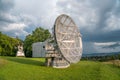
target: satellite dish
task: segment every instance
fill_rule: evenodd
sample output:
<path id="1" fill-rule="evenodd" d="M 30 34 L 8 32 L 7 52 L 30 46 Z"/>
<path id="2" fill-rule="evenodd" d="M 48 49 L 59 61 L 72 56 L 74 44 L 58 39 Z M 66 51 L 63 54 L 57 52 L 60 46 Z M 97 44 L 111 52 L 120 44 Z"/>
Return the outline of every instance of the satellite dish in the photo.
<path id="1" fill-rule="evenodd" d="M 54 37 L 53 35 L 54 43 L 54 50 L 58 52 L 56 53 L 55 51 L 55 54 L 59 54 L 64 61 L 63 62 L 68 64 L 64 65 L 61 66 L 67 66 L 71 64 L 69 63 L 76 63 L 80 61 L 82 54 L 82 38 L 78 28 L 72 19 L 72 18 L 67 15 L 63 14 L 59 16 L 58 16 L 55 22 L 54 29 L 53 27 L 53 31 Z M 56 66 L 61 63 L 58 62 L 55 66 L 55 64 L 51 64 L 54 65 L 55 67 L 59 67 L 62 65 Z M 52 63 L 56 62 L 54 61 L 57 60 L 61 60 L 59 59 L 55 59 L 58 58 L 54 56 L 55 58 Z"/>
<path id="2" fill-rule="evenodd" d="M 67 61 L 71 63 L 75 63 L 79 61 L 81 57 L 82 53 L 82 44 L 81 35 L 76 25 L 72 19 L 70 19 L 72 18 L 64 14 L 62 15 L 61 15 L 57 18 L 55 23 L 54 30 L 55 40 L 58 46 L 58 48 L 60 52 Z"/>

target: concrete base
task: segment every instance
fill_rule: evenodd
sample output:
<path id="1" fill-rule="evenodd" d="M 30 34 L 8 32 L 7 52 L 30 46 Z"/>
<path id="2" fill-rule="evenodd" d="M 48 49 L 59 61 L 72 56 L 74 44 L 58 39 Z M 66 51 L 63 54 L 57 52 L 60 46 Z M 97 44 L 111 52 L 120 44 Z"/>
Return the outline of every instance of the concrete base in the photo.
<path id="1" fill-rule="evenodd" d="M 24 57 L 24 55 L 25 57 L 24 52 L 22 52 L 18 51 L 16 55 L 16 57 Z"/>
<path id="2" fill-rule="evenodd" d="M 47 67 L 52 66 L 54 68 L 66 68 L 70 66 L 70 63 L 65 60 L 60 54 L 54 53 L 47 53 L 46 56 L 46 61 L 45 62 L 46 66 L 49 66 Z"/>

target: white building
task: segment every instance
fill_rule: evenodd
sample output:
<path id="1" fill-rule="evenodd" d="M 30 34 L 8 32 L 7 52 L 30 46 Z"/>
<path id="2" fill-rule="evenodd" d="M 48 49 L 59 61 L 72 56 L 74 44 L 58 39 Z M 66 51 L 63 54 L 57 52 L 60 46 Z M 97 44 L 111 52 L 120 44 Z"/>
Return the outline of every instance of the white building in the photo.
<path id="1" fill-rule="evenodd" d="M 33 43 L 32 46 L 32 57 L 45 57 L 46 50 L 45 49 L 45 42 L 35 42 L 37 43 Z"/>

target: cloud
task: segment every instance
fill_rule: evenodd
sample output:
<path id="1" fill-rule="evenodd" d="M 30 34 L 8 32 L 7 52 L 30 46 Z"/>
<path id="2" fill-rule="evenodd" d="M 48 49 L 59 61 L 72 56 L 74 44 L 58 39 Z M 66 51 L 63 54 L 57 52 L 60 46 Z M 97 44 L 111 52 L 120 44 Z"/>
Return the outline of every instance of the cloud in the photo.
<path id="1" fill-rule="evenodd" d="M 118 47 L 120 47 L 120 43 L 119 42 L 115 42 L 114 44 L 109 45 L 105 45 L 101 48 L 109 48 L 114 49 Z"/>
<path id="2" fill-rule="evenodd" d="M 14 24 L 10 24 L 6 27 L 3 27 L 2 30 L 6 32 L 12 32 L 17 36 L 24 35 L 28 35 L 29 33 L 25 31 L 24 30 L 25 27 L 28 27 L 23 23 L 12 23 Z"/>
<path id="3" fill-rule="evenodd" d="M 106 26 L 108 26 L 104 28 L 107 32 L 108 30 L 111 31 L 120 30 L 120 22 L 119 24 L 120 20 L 120 15 L 118 16 L 117 14 L 117 16 L 113 14 L 111 14 L 111 15 L 106 21 Z"/>
<path id="4" fill-rule="evenodd" d="M 119 52 L 120 50 L 119 51 L 120 47 L 120 42 L 102 42 L 104 43 L 98 42 L 94 42 L 94 44 L 96 52 L 103 53 L 101 52 L 105 53 L 106 51 L 106 53 L 113 52 Z"/>
<path id="5" fill-rule="evenodd" d="M 83 42 L 83 52 L 84 54 L 97 53 L 104 53 L 115 52 L 119 52 L 120 50 L 119 51 L 120 47 L 120 42 Z"/>
<path id="6" fill-rule="evenodd" d="M 24 28 L 25 24 L 21 23 L 19 24 L 13 23 L 15 24 L 10 24 L 6 27 L 3 27 L 4 32 L 5 31 L 9 31 L 20 30 Z"/>
<path id="7" fill-rule="evenodd" d="M 36 1 L 32 0 L 28 0 L 22 1 L 24 0 L 18 1 L 20 0 L 15 0 L 15 4 L 16 3 L 14 10 L 15 8 L 15 12 L 16 10 L 19 16 L 20 14 L 22 15 L 26 15 L 27 17 L 31 17 L 30 21 L 31 19 L 31 24 L 34 24 L 34 27 L 42 26 L 43 27 L 49 29 L 53 27 L 56 16 L 58 15 L 56 9 L 56 0 L 50 0 L 52 1 L 44 0 L 45 1 L 39 0 Z M 29 1 L 29 5 L 28 3 Z"/>

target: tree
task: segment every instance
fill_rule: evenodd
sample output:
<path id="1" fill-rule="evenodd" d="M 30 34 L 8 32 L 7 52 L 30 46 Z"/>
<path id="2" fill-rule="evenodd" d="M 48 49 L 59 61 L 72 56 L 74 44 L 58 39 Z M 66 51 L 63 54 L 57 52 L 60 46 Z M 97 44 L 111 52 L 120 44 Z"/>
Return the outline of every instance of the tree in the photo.
<path id="1" fill-rule="evenodd" d="M 4 34 L 3 35 L 0 31 L 0 55 L 3 56 L 15 56 L 16 55 L 15 46 L 17 46 L 17 44 L 21 41 L 15 38 L 12 38 Z"/>
<path id="2" fill-rule="evenodd" d="M 24 41 L 24 49 L 26 57 L 31 57 L 32 55 L 32 44 L 36 42 L 43 42 L 50 37 L 50 33 L 49 30 L 41 28 L 42 27 L 40 27 L 36 28 L 33 32 L 32 30 L 32 34 L 27 35 Z"/>

